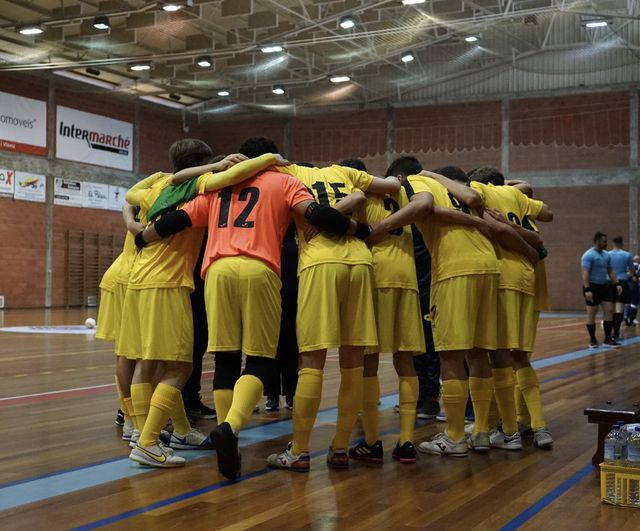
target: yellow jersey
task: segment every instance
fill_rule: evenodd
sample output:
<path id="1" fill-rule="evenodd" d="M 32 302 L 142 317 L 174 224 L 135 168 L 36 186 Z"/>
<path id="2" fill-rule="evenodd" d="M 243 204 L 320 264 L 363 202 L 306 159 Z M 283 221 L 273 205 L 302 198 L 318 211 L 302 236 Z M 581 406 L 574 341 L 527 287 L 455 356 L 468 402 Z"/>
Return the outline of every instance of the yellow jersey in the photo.
<path id="1" fill-rule="evenodd" d="M 335 165 L 324 168 L 311 168 L 295 165 L 289 165 L 282 167 L 278 167 L 277 171 L 293 176 L 304 184 L 313 195 L 317 203 L 324 206 L 333 206 L 342 198 L 347 196 L 357 190 L 367 191 L 373 179 L 369 174 L 352 168 Z M 355 237 L 343 235 L 334 235 L 322 233 L 316 236 L 309 242 L 305 241 L 302 230 L 298 227 L 299 253 L 298 273 L 308 267 L 324 263 L 338 263 L 351 265 L 362 264 L 372 265 L 372 259 L 371 252 L 363 241 Z"/>
<path id="2" fill-rule="evenodd" d="M 413 240 L 410 225 L 393 230 L 382 240 L 374 245 L 371 250 L 373 260 L 375 288 L 397 288 L 418 290 L 417 279 L 415 267 Z M 409 203 L 405 188 L 401 188 L 397 194 L 384 196 L 374 195 L 368 196 L 364 214 L 366 221 L 371 224 L 382 221 Z"/>
<path id="3" fill-rule="evenodd" d="M 193 273 L 204 234 L 204 228 L 188 228 L 179 233 L 152 243 L 137 252 L 132 265 L 127 288 L 132 289 L 161 288 L 177 288 L 184 287 L 194 290 Z M 168 186 L 171 175 L 160 172 L 135 185 L 126 195 L 126 201 L 135 206 L 139 206 L 141 219 L 146 223 L 146 214 L 158 197 L 163 189 Z"/>
<path id="4" fill-rule="evenodd" d="M 127 231 L 122 251 L 107 270 L 104 275 L 100 284 L 100 288 L 113 291 L 115 283 L 126 285 L 128 282 L 131 266 L 136 255 L 137 251 L 134 240 L 134 235 Z"/>
<path id="5" fill-rule="evenodd" d="M 498 274 L 498 262 L 494 248 L 491 242 L 475 227 L 452 224 L 439 220 L 437 216 L 433 215 L 414 223 L 422 235 L 432 258 L 432 284 L 449 278 L 467 275 L 490 274 Z M 408 176 L 403 183 L 409 200 L 413 194 L 426 192 L 433 196 L 434 206 L 459 210 L 469 215 L 478 215 L 466 205 L 457 200 L 444 186 L 432 178 L 421 176 Z"/>
<path id="6" fill-rule="evenodd" d="M 546 267 L 545 260 L 540 260 L 535 268 L 535 283 L 534 310 L 540 312 L 550 310 L 550 302 L 547 283 Z M 523 226 L 540 234 L 534 220 L 539 214 L 544 203 L 540 201 L 533 200 L 533 207 L 529 214 L 523 219 Z"/>
<path id="7" fill-rule="evenodd" d="M 510 221 L 520 226 L 529 209 L 529 198 L 524 194 L 512 186 L 496 186 L 473 181 L 470 186 L 481 195 L 485 207 L 498 210 Z M 534 275 L 534 268 L 527 258 L 521 254 L 511 250 L 499 247 L 498 252 L 500 276 L 499 289 L 508 289 L 518 291 L 533 296 L 535 292 Z"/>

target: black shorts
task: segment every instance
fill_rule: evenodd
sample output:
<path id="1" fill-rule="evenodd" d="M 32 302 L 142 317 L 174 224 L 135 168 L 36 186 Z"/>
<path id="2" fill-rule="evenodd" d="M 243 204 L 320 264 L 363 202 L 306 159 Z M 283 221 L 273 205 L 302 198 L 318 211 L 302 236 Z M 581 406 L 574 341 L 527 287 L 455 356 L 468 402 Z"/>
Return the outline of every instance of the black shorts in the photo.
<path id="1" fill-rule="evenodd" d="M 586 301 L 587 306 L 597 306 L 603 302 L 615 302 L 616 292 L 616 286 L 610 283 L 604 284 L 598 284 L 590 283 L 590 289 L 592 293 L 593 298 L 593 302 Z"/>
<path id="2" fill-rule="evenodd" d="M 615 302 L 620 303 L 629 304 L 631 297 L 631 289 L 629 281 L 625 280 L 620 280 L 619 283 L 622 287 L 622 292 L 619 296 L 616 289 L 614 293 L 615 297 Z"/>

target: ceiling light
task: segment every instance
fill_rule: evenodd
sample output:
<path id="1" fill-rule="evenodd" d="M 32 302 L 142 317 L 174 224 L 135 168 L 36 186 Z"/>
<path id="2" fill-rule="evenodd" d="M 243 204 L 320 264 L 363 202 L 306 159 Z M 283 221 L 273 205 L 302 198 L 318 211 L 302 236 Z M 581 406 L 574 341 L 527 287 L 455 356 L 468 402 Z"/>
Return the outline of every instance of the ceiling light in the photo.
<path id="1" fill-rule="evenodd" d="M 143 100 L 165 106 L 177 109 L 184 109 L 185 107 L 183 104 L 163 98 L 151 95 L 145 96 L 140 96 L 140 99 Z"/>
<path id="2" fill-rule="evenodd" d="M 346 29 L 350 29 L 354 27 L 355 25 L 355 20 L 353 16 L 349 15 L 348 15 L 341 18 L 339 24 L 341 28 Z"/>
<path id="3" fill-rule="evenodd" d="M 401 56 L 401 61 L 407 63 L 415 60 L 415 55 L 410 51 L 406 52 L 404 52 Z"/>
<path id="4" fill-rule="evenodd" d="M 261 51 L 264 53 L 274 53 L 281 52 L 285 49 L 282 46 L 278 45 L 273 45 L 269 46 L 261 47 Z"/>
<path id="5" fill-rule="evenodd" d="M 605 19 L 592 19 L 588 20 L 583 22 L 583 23 L 585 27 L 590 28 L 595 28 L 604 27 L 608 25 L 608 21 Z"/>
<path id="6" fill-rule="evenodd" d="M 199 66 L 203 68 L 209 68 L 213 65 L 213 61 L 210 56 L 202 56 L 197 58 L 196 63 Z"/>
<path id="7" fill-rule="evenodd" d="M 114 89 L 117 85 L 117 84 L 76 73 L 77 72 L 60 70 L 61 71 L 54 71 L 53 74 L 80 82 L 107 89 Z"/>
<path id="8" fill-rule="evenodd" d="M 93 27 L 99 30 L 107 30 L 111 27 L 110 25 L 109 18 L 106 16 L 99 16 L 95 18 L 93 23 Z"/>
<path id="9" fill-rule="evenodd" d="M 285 90 L 283 86 L 281 85 L 275 85 L 272 90 L 272 93 L 277 95 L 281 95 L 285 94 Z"/>
<path id="10" fill-rule="evenodd" d="M 101 73 L 102 72 L 98 69 L 93 67 L 87 67 L 85 70 L 87 73 L 95 76 L 99 76 Z"/>
<path id="11" fill-rule="evenodd" d="M 167 12 L 175 12 L 181 9 L 183 6 L 175 4 L 170 3 L 162 6 L 162 9 Z"/>
<path id="12" fill-rule="evenodd" d="M 477 42 L 480 39 L 476 36 L 466 36 L 464 40 L 469 43 Z"/>
<path id="13" fill-rule="evenodd" d="M 338 75 L 330 78 L 331 83 L 342 83 L 350 81 L 350 77 L 346 75 Z"/>
<path id="14" fill-rule="evenodd" d="M 426 3 L 426 0 L 402 0 L 402 4 L 405 5 L 414 5 Z"/>
<path id="15" fill-rule="evenodd" d="M 181 96 L 179 94 L 175 93 L 170 93 L 168 97 L 175 101 L 179 101 L 181 100 Z"/>
<path id="16" fill-rule="evenodd" d="M 230 95 L 230 91 L 226 90 L 221 90 L 217 92 L 217 95 L 221 97 L 226 97 Z"/>
<path id="17" fill-rule="evenodd" d="M 148 63 L 136 63 L 138 64 L 133 64 L 129 66 L 129 70 L 137 72 L 142 71 L 150 70 L 152 66 Z"/>
<path id="18" fill-rule="evenodd" d="M 24 25 L 17 28 L 18 32 L 23 35 L 35 35 L 40 34 L 44 32 L 44 30 L 42 26 L 38 24 L 27 24 L 29 25 Z"/>

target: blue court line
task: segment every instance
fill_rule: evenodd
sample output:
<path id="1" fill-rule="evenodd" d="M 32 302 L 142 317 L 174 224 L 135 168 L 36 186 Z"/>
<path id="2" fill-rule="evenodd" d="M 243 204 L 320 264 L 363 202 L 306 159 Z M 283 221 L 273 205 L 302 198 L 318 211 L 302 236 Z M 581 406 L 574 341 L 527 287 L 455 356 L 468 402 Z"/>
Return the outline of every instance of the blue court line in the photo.
<path id="1" fill-rule="evenodd" d="M 265 468 L 240 476 L 236 481 L 225 480 L 206 487 L 201 488 L 186 492 L 168 499 L 162 500 L 146 506 L 125 512 L 77 527 L 70 530 L 73 531 L 86 531 L 102 527 L 163 507 L 229 486 L 276 471 L 277 470 L 265 466 Z M 315 458 L 327 453 L 327 449 L 310 452 L 310 458 Z M 381 437 L 391 434 L 399 433 L 399 429 L 395 428 L 380 432 Z M 363 439 L 357 439 L 350 442 L 350 446 L 361 441 Z"/>
<path id="2" fill-rule="evenodd" d="M 27 479 L 0 485 L 0 510 L 3 510 L 88 488 L 149 472 L 156 469 L 139 467 L 126 458 L 116 458 Z M 292 419 L 282 419 L 249 428 L 242 431 L 241 446 L 246 446 L 292 434 Z M 547 367 L 614 350 L 614 349 L 585 349 L 531 362 L 535 368 Z M 320 411 L 316 423 L 334 422 L 337 414 L 336 408 L 331 408 Z M 211 451 L 189 451 L 181 454 L 189 461 L 212 455 Z M 382 398 L 382 409 L 390 408 L 397 403 L 398 395 L 393 394 Z M 625 346 L 640 343 L 640 336 L 622 341 Z"/>
<path id="3" fill-rule="evenodd" d="M 543 319 L 554 318 L 566 318 L 564 319 L 573 318 L 582 318 L 586 317 L 586 312 L 577 313 L 579 312 L 568 312 L 564 313 L 558 312 L 542 312 L 539 317 Z"/>
<path id="4" fill-rule="evenodd" d="M 584 478 L 593 473 L 593 466 L 590 463 L 570 477 L 561 484 L 540 499 L 502 527 L 501 526 L 500 531 L 513 531 L 518 529 L 571 488 Z"/>

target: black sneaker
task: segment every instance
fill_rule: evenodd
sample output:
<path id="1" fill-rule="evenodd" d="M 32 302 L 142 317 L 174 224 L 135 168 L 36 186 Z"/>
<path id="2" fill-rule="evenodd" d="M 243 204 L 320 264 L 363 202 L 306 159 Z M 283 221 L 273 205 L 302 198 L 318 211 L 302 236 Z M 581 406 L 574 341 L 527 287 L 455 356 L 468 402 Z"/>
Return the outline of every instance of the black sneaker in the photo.
<path id="1" fill-rule="evenodd" d="M 379 440 L 370 446 L 364 441 L 361 442 L 354 447 L 349 449 L 349 457 L 366 462 L 373 463 L 383 463 L 383 447 L 382 442 Z"/>
<path id="2" fill-rule="evenodd" d="M 392 458 L 397 460 L 402 463 L 415 463 L 417 459 L 416 451 L 414 446 L 411 442 L 407 441 L 401 446 L 398 442 L 392 453 Z"/>
<path id="3" fill-rule="evenodd" d="M 417 411 L 416 418 L 426 420 L 430 420 L 436 418 L 440 411 L 440 407 L 438 401 L 429 400 L 424 407 L 418 409 Z"/>
<path id="4" fill-rule="evenodd" d="M 614 339 L 612 339 L 604 341 L 603 346 L 611 348 L 619 348 L 623 345 L 621 343 Z"/>
<path id="5" fill-rule="evenodd" d="M 234 480 L 240 476 L 241 462 L 241 458 L 238 445 L 238 438 L 233 432 L 228 422 L 224 422 L 212 430 L 210 434 L 210 438 L 216 449 L 218 465 L 219 470 L 227 479 Z"/>
<path id="6" fill-rule="evenodd" d="M 265 405 L 265 410 L 270 412 L 273 411 L 279 411 L 279 397 L 267 397 L 266 406 Z"/>
<path id="7" fill-rule="evenodd" d="M 185 404 L 185 409 L 188 417 L 198 419 L 207 419 L 207 420 L 216 418 L 216 413 L 215 409 L 213 409 L 203 404 L 199 397 L 198 400 L 192 403 Z"/>
<path id="8" fill-rule="evenodd" d="M 600 346 L 598 342 L 596 341 L 590 341 L 589 348 L 591 350 L 598 349 Z"/>
<path id="9" fill-rule="evenodd" d="M 125 422 L 125 416 L 122 410 L 118 409 L 116 416 L 115 423 L 116 425 L 120 426 L 124 426 Z"/>
<path id="10" fill-rule="evenodd" d="M 294 398 L 292 397 L 286 397 L 285 406 L 287 410 L 293 410 Z"/>

